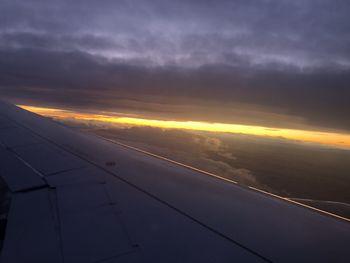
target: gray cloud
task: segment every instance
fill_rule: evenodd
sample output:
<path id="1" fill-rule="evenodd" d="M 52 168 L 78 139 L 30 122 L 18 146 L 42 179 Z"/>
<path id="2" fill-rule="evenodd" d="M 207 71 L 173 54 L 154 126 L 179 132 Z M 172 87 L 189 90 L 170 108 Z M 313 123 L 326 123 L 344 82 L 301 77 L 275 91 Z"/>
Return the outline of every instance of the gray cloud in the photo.
<path id="1" fill-rule="evenodd" d="M 349 71 L 322 71 L 303 73 L 275 70 L 241 68 L 216 65 L 202 67 L 197 69 L 184 69 L 174 67 L 154 68 L 126 64 L 122 61 L 109 61 L 102 57 L 93 56 L 83 52 L 41 51 L 30 49 L 7 49 L 0 52 L 1 91 L 3 95 L 22 101 L 36 103 L 40 102 L 52 105 L 86 109 L 90 108 L 99 110 L 130 111 L 161 117 L 216 121 L 263 124 L 273 126 L 295 127 L 302 124 L 349 130 L 350 124 L 347 120 L 350 113 L 348 105 L 350 76 Z"/>
<path id="2" fill-rule="evenodd" d="M 24 103 L 37 103 L 86 109 L 129 111 L 151 116 L 212 121 L 251 123 L 271 126 L 304 127 L 308 125 L 339 129 L 350 130 L 348 100 L 350 96 L 349 86 L 350 80 L 350 5 L 347 0 L 291 1 L 284 0 L 246 1 L 159 1 L 92 1 L 2 0 L 0 6 L 0 89 L 2 96 Z"/>
<path id="3" fill-rule="evenodd" d="M 295 1 L 183 1 L 73 1 L 24 1 L 4 0 L 0 5 L 2 12 L 0 27 L 2 34 L 17 33 L 17 40 L 30 45 L 36 42 L 46 47 L 50 44 L 60 48 L 72 48 L 86 50 L 86 43 L 90 44 L 89 51 L 103 55 L 110 58 L 147 59 L 149 63 L 160 65 L 169 64 L 193 66 L 216 63 L 239 64 L 243 61 L 253 66 L 269 64 L 293 66 L 299 68 L 323 67 L 331 63 L 340 67 L 350 67 L 349 48 L 350 44 L 349 31 L 350 20 L 348 14 L 350 10 L 350 5 L 347 0 Z"/>

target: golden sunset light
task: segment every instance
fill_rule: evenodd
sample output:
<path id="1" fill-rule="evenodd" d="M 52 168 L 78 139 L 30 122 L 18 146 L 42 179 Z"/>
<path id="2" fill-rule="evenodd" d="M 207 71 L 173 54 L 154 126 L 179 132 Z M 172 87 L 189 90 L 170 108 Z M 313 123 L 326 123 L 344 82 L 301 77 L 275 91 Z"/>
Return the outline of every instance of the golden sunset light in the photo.
<path id="1" fill-rule="evenodd" d="M 268 127 L 247 125 L 220 123 L 213 123 L 193 121 L 183 121 L 161 120 L 147 119 L 141 118 L 121 117 L 108 115 L 96 114 L 82 113 L 60 109 L 39 107 L 26 105 L 18 105 L 19 107 L 44 116 L 52 117 L 62 119 L 70 119 L 88 121 L 97 121 L 107 123 L 121 124 L 135 126 L 142 126 L 155 127 L 167 129 L 177 129 L 212 132 L 233 133 L 258 136 L 282 138 L 292 140 L 322 144 L 327 145 L 346 147 L 350 147 L 350 136 L 349 134 L 314 131 L 291 129 L 274 128 Z"/>

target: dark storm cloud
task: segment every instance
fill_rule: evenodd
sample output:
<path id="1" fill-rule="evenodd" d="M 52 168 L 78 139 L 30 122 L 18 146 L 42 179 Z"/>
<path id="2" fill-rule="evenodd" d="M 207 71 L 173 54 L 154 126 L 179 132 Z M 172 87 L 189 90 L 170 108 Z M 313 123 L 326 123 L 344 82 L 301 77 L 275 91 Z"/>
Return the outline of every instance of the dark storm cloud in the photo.
<path id="1" fill-rule="evenodd" d="M 137 112 L 145 111 L 165 117 L 214 121 L 254 123 L 294 127 L 299 123 L 344 129 L 350 129 L 348 118 L 350 111 L 348 105 L 350 76 L 349 71 L 332 72 L 322 71 L 303 73 L 275 70 L 240 68 L 215 65 L 185 70 L 173 67 L 153 68 L 126 64 L 122 61 L 118 62 L 80 52 L 44 51 L 30 49 L 0 51 L 2 62 L 0 66 L 2 89 L 2 95 L 33 102 L 44 101 L 56 105 L 104 110 L 131 110 Z"/>
<path id="2" fill-rule="evenodd" d="M 302 0 L 256 1 L 251 0 L 233 1 L 92 1 L 2 0 L 0 4 L 0 90 L 3 96 L 16 99 L 20 102 L 44 102 L 51 105 L 112 110 L 126 110 L 160 115 L 164 117 L 194 119 L 214 121 L 231 121 L 293 127 L 300 125 L 311 125 L 350 130 L 348 101 L 350 97 L 349 86 L 350 76 L 350 3 L 346 0 L 329 0 L 307 1 Z"/>

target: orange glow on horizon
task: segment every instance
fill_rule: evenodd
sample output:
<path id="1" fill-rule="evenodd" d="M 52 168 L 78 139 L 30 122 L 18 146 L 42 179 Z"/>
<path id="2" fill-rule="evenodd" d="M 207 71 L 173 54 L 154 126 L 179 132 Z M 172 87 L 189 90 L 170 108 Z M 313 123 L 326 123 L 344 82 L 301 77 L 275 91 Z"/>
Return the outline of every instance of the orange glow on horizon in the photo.
<path id="1" fill-rule="evenodd" d="M 78 112 L 59 109 L 38 107 L 25 105 L 17 105 L 26 110 L 45 116 L 61 119 L 69 119 L 89 121 L 95 121 L 107 123 L 121 124 L 135 126 L 145 126 L 172 129 L 177 129 L 201 131 L 214 132 L 231 133 L 261 136 L 268 137 L 281 137 L 285 139 L 316 143 L 320 144 L 338 146 L 350 148 L 350 134 L 317 131 L 313 131 L 292 129 L 275 128 L 259 126 L 234 124 L 201 122 L 193 121 L 182 121 L 158 120 L 130 117 L 122 117 L 100 114 L 80 113 Z"/>

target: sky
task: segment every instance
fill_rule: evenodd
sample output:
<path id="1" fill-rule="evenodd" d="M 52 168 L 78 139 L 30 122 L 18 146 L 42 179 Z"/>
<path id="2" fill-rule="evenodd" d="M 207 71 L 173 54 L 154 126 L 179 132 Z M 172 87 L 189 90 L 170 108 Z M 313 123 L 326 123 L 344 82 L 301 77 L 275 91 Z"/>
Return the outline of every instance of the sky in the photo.
<path id="1" fill-rule="evenodd" d="M 350 2 L 346 0 L 219 0 L 215 1 L 203 0 L 152 0 L 128 1 L 56 0 L 1 0 L 0 5 L 0 96 L 20 104 L 105 113 L 111 112 L 146 118 L 169 120 L 212 122 L 310 130 L 349 132 L 350 128 Z"/>
<path id="2" fill-rule="evenodd" d="M 78 123 L 92 124 L 97 126 L 113 128 L 118 127 L 136 127 L 140 126 L 154 128 L 158 128 L 162 130 L 178 130 L 201 131 L 215 133 L 250 135 L 274 139 L 283 140 L 287 139 L 296 142 L 311 143 L 319 145 L 325 145 L 350 150 L 350 134 L 342 133 L 314 131 L 280 128 L 272 128 L 254 125 L 233 124 L 212 122 L 186 121 L 181 121 L 137 118 L 137 117 L 86 113 L 60 109 L 40 107 L 24 105 L 17 105 L 21 108 L 59 121 L 71 121 Z"/>

